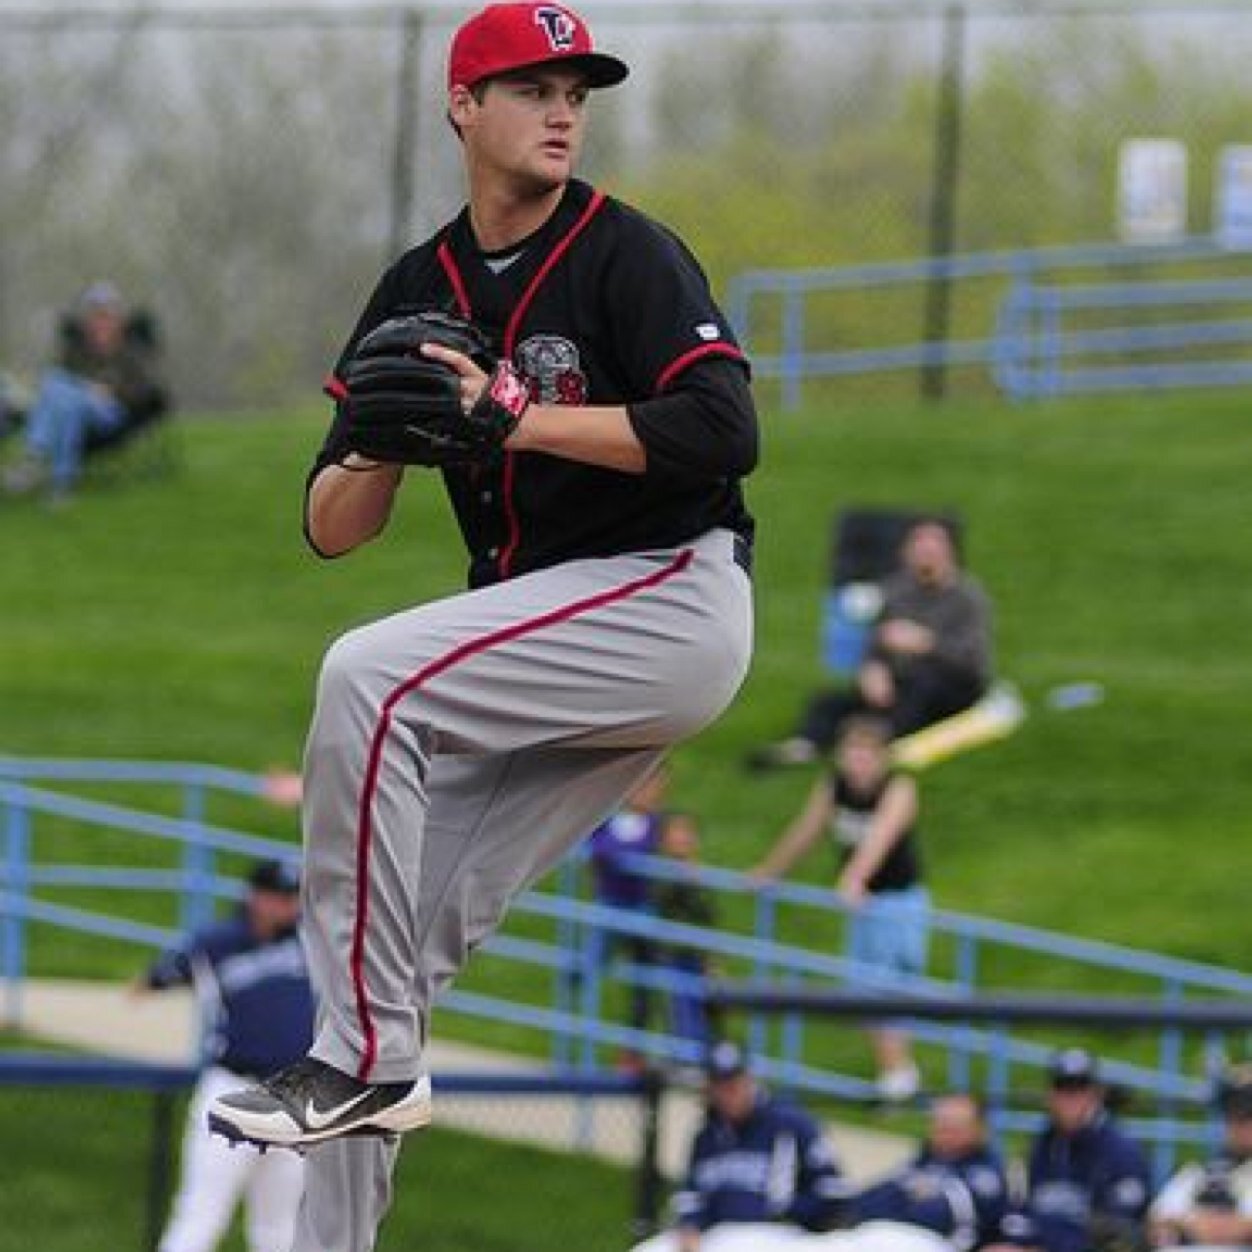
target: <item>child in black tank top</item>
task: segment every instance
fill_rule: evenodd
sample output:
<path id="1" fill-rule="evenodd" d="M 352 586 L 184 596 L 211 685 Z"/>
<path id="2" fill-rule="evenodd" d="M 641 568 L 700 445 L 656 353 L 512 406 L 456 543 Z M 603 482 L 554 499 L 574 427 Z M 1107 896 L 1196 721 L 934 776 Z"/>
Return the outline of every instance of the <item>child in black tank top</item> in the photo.
<path id="1" fill-rule="evenodd" d="M 879 990 L 893 981 L 924 972 L 929 898 L 922 882 L 916 828 L 919 807 L 916 781 L 909 775 L 892 770 L 889 726 L 875 717 L 855 715 L 844 722 L 830 771 L 816 780 L 804 805 L 751 875 L 762 883 L 782 876 L 827 834 L 840 855 L 835 888 L 849 912 L 845 954 L 855 969 L 850 977 Z M 906 1034 L 893 1024 L 881 1023 L 868 1028 L 878 1070 L 877 1088 L 886 1101 L 909 1100 L 919 1091 L 920 1079 Z"/>

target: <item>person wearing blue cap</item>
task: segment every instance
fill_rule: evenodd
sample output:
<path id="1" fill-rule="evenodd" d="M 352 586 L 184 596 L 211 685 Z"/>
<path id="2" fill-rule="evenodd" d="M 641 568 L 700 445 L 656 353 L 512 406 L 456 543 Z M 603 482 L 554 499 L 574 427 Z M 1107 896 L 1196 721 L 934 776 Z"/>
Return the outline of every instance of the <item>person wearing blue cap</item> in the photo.
<path id="1" fill-rule="evenodd" d="M 258 862 L 249 871 L 244 899 L 232 915 L 195 930 L 156 959 L 137 983 L 139 993 L 191 985 L 199 1001 L 204 1021 L 204 1065 L 191 1100 L 182 1151 L 180 1187 L 157 1252 L 211 1252 L 225 1235 L 238 1201 L 246 1197 L 245 1231 L 250 1252 L 290 1252 L 304 1181 L 304 1159 L 292 1153 L 261 1153 L 250 1146 L 235 1150 L 208 1133 L 204 1116 L 211 1101 L 243 1080 L 261 1080 L 305 1053 L 313 1035 L 314 998 L 297 929 L 300 912 L 300 877 L 292 863 L 278 859 Z"/>
<path id="2" fill-rule="evenodd" d="M 1098 1059 L 1082 1048 L 1063 1048 L 1052 1057 L 1047 1105 L 1049 1121 L 1032 1145 L 1027 1165 L 1026 1204 L 1005 1216 L 1002 1241 L 1016 1246 L 1037 1248 L 1045 1252 L 1096 1252 L 1142 1247 L 1145 1237 L 1144 1222 L 1152 1184 L 1148 1162 L 1140 1146 L 1121 1129 L 1106 1106 Z"/>
<path id="3" fill-rule="evenodd" d="M 660 1241 L 676 1252 L 698 1252 L 708 1232 L 734 1226 L 756 1247 L 768 1247 L 774 1229 L 821 1230 L 832 1226 L 850 1192 L 822 1129 L 806 1110 L 771 1096 L 755 1077 L 749 1055 L 735 1042 L 723 1039 L 710 1047 L 706 1063 L 708 1113 L 693 1142 L 686 1182 L 675 1198 L 676 1227 Z"/>

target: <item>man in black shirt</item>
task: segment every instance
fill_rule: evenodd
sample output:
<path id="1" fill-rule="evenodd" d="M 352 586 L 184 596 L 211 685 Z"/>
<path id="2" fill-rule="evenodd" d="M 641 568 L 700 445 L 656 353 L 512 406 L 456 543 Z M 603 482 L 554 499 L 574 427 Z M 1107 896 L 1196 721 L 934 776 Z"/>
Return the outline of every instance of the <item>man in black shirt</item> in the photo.
<path id="1" fill-rule="evenodd" d="M 944 521 L 923 517 L 909 527 L 902 546 L 900 568 L 884 580 L 881 589 L 881 605 L 866 652 L 851 686 L 820 693 L 809 701 L 795 735 L 752 751 L 746 763 L 754 770 L 815 762 L 835 741 L 844 718 L 858 712 L 875 712 L 890 724 L 893 736 L 902 737 L 970 707 L 987 691 L 992 675 L 992 617 L 989 600 L 980 583 L 962 568 L 953 535 Z"/>

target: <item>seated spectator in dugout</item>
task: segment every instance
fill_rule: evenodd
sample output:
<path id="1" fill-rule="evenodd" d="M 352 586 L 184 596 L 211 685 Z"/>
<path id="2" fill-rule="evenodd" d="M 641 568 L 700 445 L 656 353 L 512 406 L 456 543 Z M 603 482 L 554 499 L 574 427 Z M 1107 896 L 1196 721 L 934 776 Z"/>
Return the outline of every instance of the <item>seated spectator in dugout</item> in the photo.
<path id="1" fill-rule="evenodd" d="M 1002 1159 L 987 1143 L 987 1127 L 981 1102 L 971 1094 L 951 1093 L 938 1096 L 931 1104 L 926 1138 L 915 1156 L 906 1165 L 854 1197 L 849 1214 L 855 1228 L 829 1244 L 830 1252 L 969 1252 L 997 1238 L 1008 1204 L 1009 1186 Z"/>
<path id="2" fill-rule="evenodd" d="M 1048 1108 L 1049 1122 L 1033 1143 L 1027 1163 L 1026 1200 L 1006 1215 L 997 1247 L 1037 1248 L 1045 1252 L 1126 1252 L 1146 1245 L 1146 1216 L 1150 1192 L 1150 1170 L 1142 1149 L 1119 1127 L 1108 1110 L 1096 1060 L 1083 1049 L 1073 1048 L 1059 1051 L 1052 1060 Z"/>
<path id="3" fill-rule="evenodd" d="M 104 281 L 89 286 L 62 320 L 57 360 L 44 371 L 24 419 L 25 455 L 4 474 L 3 485 L 11 495 L 46 491 L 52 501 L 70 495 L 81 473 L 84 458 L 89 452 L 116 442 L 167 413 L 170 401 L 156 371 L 157 345 L 153 323 L 147 315 L 130 309 L 116 287 Z"/>
<path id="4" fill-rule="evenodd" d="M 1188 1163 L 1167 1181 L 1149 1209 L 1150 1242 L 1156 1247 L 1252 1248 L 1252 1066 L 1242 1065 L 1227 1071 L 1219 1085 L 1216 1099 L 1223 1118 L 1223 1145 L 1209 1161 Z"/>
<path id="5" fill-rule="evenodd" d="M 909 526 L 902 545 L 901 568 L 883 581 L 881 610 L 872 631 L 870 643 L 851 687 L 821 693 L 810 700 L 796 734 L 750 752 L 745 764 L 757 770 L 815 762 L 830 749 L 845 718 L 855 712 L 874 712 L 886 718 L 896 739 L 970 707 L 988 690 L 992 675 L 990 602 L 978 581 L 962 569 L 953 533 L 941 519 L 921 518 Z"/>
<path id="6" fill-rule="evenodd" d="M 804 1109 L 771 1097 L 754 1076 L 748 1056 L 738 1044 L 721 1040 L 709 1052 L 706 1069 L 708 1106 L 705 1120 L 694 1139 L 686 1183 L 675 1199 L 676 1227 L 638 1246 L 635 1252 L 729 1252 L 730 1248 L 765 1251 L 806 1230 L 825 1230 L 836 1224 L 850 1192 L 818 1123 Z"/>

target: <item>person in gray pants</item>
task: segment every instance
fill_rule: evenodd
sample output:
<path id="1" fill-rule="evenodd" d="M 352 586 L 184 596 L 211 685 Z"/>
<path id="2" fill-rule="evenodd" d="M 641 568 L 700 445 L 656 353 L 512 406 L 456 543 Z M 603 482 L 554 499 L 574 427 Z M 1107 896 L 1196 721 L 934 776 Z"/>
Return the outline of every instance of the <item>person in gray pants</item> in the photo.
<path id="1" fill-rule="evenodd" d="M 354 407 L 349 364 L 359 340 L 396 314 L 436 308 L 472 321 L 523 379 L 528 401 L 498 460 L 441 470 L 469 555 L 469 589 L 348 631 L 325 655 L 304 762 L 304 928 L 321 1011 L 310 1056 L 261 1085 L 222 1095 L 209 1110 L 210 1126 L 227 1137 L 308 1150 L 306 1188 L 295 1245 L 301 1252 L 369 1252 L 388 1204 L 398 1134 L 430 1121 L 430 1085 L 422 1064 L 434 999 L 502 920 L 511 900 L 605 818 L 676 742 L 697 732 L 726 709 L 745 677 L 752 648 L 751 521 L 739 484 L 757 462 L 758 432 L 747 363 L 693 256 L 672 231 L 572 176 L 586 128 L 590 90 L 620 83 L 628 67 L 595 48 L 582 18 L 557 3 L 492 4 L 459 27 L 449 51 L 447 113 L 462 147 L 470 199 L 460 215 L 388 268 L 365 308 L 327 384 L 337 413 L 308 480 L 305 531 L 316 552 L 338 557 L 384 530 L 406 468 L 350 450 Z M 480 399 L 488 376 L 480 364 L 450 349 L 427 346 L 425 353 L 455 370 L 466 410 Z"/>

